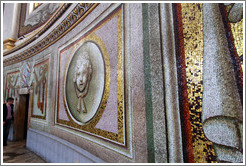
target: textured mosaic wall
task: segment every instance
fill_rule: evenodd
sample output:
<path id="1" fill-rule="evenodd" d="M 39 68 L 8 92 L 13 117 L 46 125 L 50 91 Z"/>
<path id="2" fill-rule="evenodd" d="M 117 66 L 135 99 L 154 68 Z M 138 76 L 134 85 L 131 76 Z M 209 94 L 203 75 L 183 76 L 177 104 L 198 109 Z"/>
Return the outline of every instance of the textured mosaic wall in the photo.
<path id="1" fill-rule="evenodd" d="M 231 30 L 234 38 L 235 46 L 237 50 L 238 55 L 241 56 L 243 53 L 243 19 L 239 20 L 241 21 L 234 22 L 230 22 Z M 226 10 L 227 14 L 229 13 L 233 6 L 233 4 L 229 4 L 231 5 L 226 6 Z"/>
<path id="2" fill-rule="evenodd" d="M 202 4 L 198 3 L 199 4 L 187 4 L 183 3 L 181 5 L 183 26 L 184 44 L 185 57 L 186 65 L 187 85 L 188 89 L 188 100 L 190 116 L 192 134 L 194 161 L 198 163 L 216 162 L 215 157 L 215 153 L 211 142 L 207 140 L 204 134 L 201 120 L 202 108 L 203 78 L 202 79 L 203 69 L 203 39 L 202 8 Z"/>
<path id="3" fill-rule="evenodd" d="M 243 55 L 243 18 L 241 21 L 234 23 L 230 23 L 232 32 L 234 38 L 235 46 L 237 50 L 238 55 L 241 56 Z"/>
<path id="4" fill-rule="evenodd" d="M 123 34 L 122 15 L 122 9 L 119 8 L 90 30 L 60 48 L 58 56 L 59 66 L 58 78 L 57 101 L 56 124 L 65 127 L 85 133 L 125 146 L 125 123 L 123 84 L 124 73 L 123 68 L 123 63 L 122 38 Z M 88 89 L 82 87 L 83 83 L 79 84 L 76 80 L 78 80 L 80 76 L 80 68 L 76 68 L 76 64 L 81 58 L 81 63 L 87 62 L 91 64 L 86 77 L 88 81 Z M 86 60 L 83 61 L 82 54 L 88 54 Z"/>
<path id="5" fill-rule="evenodd" d="M 48 82 L 49 64 L 49 59 L 46 60 L 35 65 L 34 66 L 34 76 L 32 85 L 33 91 L 33 98 L 32 96 L 33 102 L 32 117 L 36 118 L 45 119 L 46 119 L 47 103 L 47 96 Z"/>
<path id="6" fill-rule="evenodd" d="M 185 4 L 185 3 L 181 5 L 183 28 L 184 47 L 186 68 L 188 99 L 189 110 L 191 126 L 193 152 L 194 158 L 194 162 L 202 163 L 211 162 L 216 162 L 215 156 L 216 157 L 212 142 L 208 141 L 205 136 L 203 130 L 201 120 L 202 115 L 202 111 L 203 77 L 202 79 L 203 71 L 203 24 L 202 3 L 192 4 Z M 234 23 L 230 23 L 235 48 L 240 60 L 241 60 L 241 65 L 243 65 L 243 59 L 242 61 L 243 51 L 243 21 L 242 19 L 239 21 Z M 227 13 L 232 9 L 233 4 L 227 6 Z M 225 33 L 230 33 L 229 31 Z"/>
<path id="7" fill-rule="evenodd" d="M 20 72 L 19 70 L 17 71 L 7 73 L 6 78 L 5 94 L 5 98 L 4 98 L 5 100 L 4 103 L 8 97 L 10 97 L 15 98 L 16 94 L 16 92 L 15 88 L 19 85 L 20 76 Z"/>

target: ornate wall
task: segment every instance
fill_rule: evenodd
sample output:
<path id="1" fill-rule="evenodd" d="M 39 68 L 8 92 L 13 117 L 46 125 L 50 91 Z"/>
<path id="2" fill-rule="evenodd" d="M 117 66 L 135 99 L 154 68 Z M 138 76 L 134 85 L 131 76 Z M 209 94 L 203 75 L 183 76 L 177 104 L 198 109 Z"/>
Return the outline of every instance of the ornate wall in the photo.
<path id="1" fill-rule="evenodd" d="M 140 93 L 144 94 L 144 88 L 133 90 L 132 86 L 135 86 L 132 81 L 140 87 L 143 83 L 144 78 L 140 71 L 142 66 L 142 61 L 131 63 L 132 60 L 141 58 L 142 52 L 134 45 L 139 44 L 140 40 L 131 40 L 132 37 L 137 38 L 138 35 L 130 31 L 129 24 L 136 27 L 139 23 L 133 23 L 135 19 L 141 20 L 141 15 L 135 16 L 131 15 L 131 20 L 129 12 L 141 11 L 141 4 L 133 6 L 125 4 L 64 4 L 64 10 L 61 6 L 58 10 L 63 13 L 67 7 L 66 16 L 61 17 L 52 28 L 44 30 L 34 31 L 33 34 L 19 40 L 20 45 L 5 52 L 4 62 L 5 70 L 14 66 L 17 68 L 27 65 L 20 71 L 30 79 L 25 79 L 22 86 L 15 90 L 19 94 L 25 87 L 30 95 L 30 125 L 27 142 L 28 147 L 42 156 L 47 156 L 39 148 L 47 147 L 46 143 L 40 140 L 33 141 L 45 136 L 39 133 L 44 132 L 53 136 L 44 138 L 51 141 L 53 137 L 58 137 L 64 140 L 61 146 L 62 148 L 66 140 L 80 148 L 91 151 L 93 157 L 92 162 L 97 157 L 101 158 L 100 162 L 104 161 L 111 162 L 146 162 L 146 156 L 147 152 L 146 145 L 143 141 L 146 133 L 144 130 L 145 122 L 144 102 L 138 102 L 132 103 L 132 98 Z M 40 35 L 40 38 L 32 42 L 34 35 Z M 49 20 L 43 26 L 53 26 Z M 133 59 L 129 52 L 133 52 L 136 54 Z M 132 130 L 143 131 L 140 135 Z M 47 157 L 46 160 L 54 162 L 54 159 Z M 55 13 L 61 16 L 61 13 L 57 12 Z M 132 75 L 132 71 L 136 71 L 134 75 Z M 133 118 L 138 119 L 134 123 Z M 56 146 L 53 143 L 48 146 Z M 55 14 L 50 18 L 55 18 Z M 42 36 L 42 33 L 48 34 Z M 35 137 L 36 134 L 41 136 Z M 36 145 L 38 141 L 40 145 Z"/>
<path id="2" fill-rule="evenodd" d="M 123 86 L 124 73 L 123 69 L 124 67 L 122 62 L 124 58 L 122 47 L 123 39 L 123 35 L 122 31 L 123 27 L 122 22 L 122 8 L 120 8 L 101 22 L 100 22 L 85 35 L 78 35 L 76 38 L 60 48 L 58 56 L 59 61 L 58 84 L 58 89 L 62 89 L 62 91 L 57 91 L 57 124 L 90 133 L 119 144 L 125 146 L 125 116 L 126 112 L 123 106 L 124 102 Z M 83 54 L 88 54 L 88 63 L 90 63 L 90 70 L 86 77 L 88 84 L 84 83 L 89 87 L 84 87 L 87 92 L 82 92 L 83 88 L 78 85 L 82 78 L 81 78 L 76 75 L 88 69 L 80 69 L 76 66 L 80 66 L 84 58 Z"/>
<path id="3" fill-rule="evenodd" d="M 242 162 L 242 124 L 243 76 L 241 67 L 243 63 L 240 59 L 242 52 L 242 30 L 241 20 L 230 15 L 236 8 L 241 10 L 240 5 L 208 4 L 144 4 L 74 3 L 72 4 L 42 4 L 29 15 L 23 13 L 27 12 L 26 5 L 14 4 L 5 6 L 15 9 L 12 13 L 19 13 L 19 34 L 10 35 L 11 40 L 5 40 L 5 47 L 3 60 L 4 98 L 11 96 L 16 98 L 16 109 L 22 104 L 19 100 L 21 94 L 29 94 L 29 126 L 27 140 L 27 147 L 42 156 L 49 162 L 136 162 L 143 163 L 147 162 L 164 163 L 168 162 L 177 163 L 187 162 L 191 163 Z M 225 139 L 214 129 L 219 127 L 224 134 L 233 140 Z M 39 13 L 46 13 L 47 17 L 32 21 Z M 15 47 L 9 47 L 9 41 L 14 41 Z M 44 5 L 48 6 L 48 11 L 44 10 Z M 24 26 L 26 19 L 29 24 Z"/>
<path id="4" fill-rule="evenodd" d="M 9 97 L 15 98 L 16 96 L 15 88 L 16 88 L 18 84 L 16 83 L 18 83 L 20 78 L 19 77 L 19 73 L 20 73 L 18 70 L 13 72 L 8 72 L 6 75 L 6 84 L 5 95 L 4 100 L 5 100 Z"/>
<path id="5" fill-rule="evenodd" d="M 47 60 L 40 62 L 34 65 L 33 74 L 34 74 L 34 78 L 32 84 L 33 93 L 32 100 L 33 105 L 32 112 L 32 117 L 37 118 L 46 119 L 47 101 L 48 82 L 49 81 L 48 77 L 49 67 L 49 59 L 48 58 Z"/>

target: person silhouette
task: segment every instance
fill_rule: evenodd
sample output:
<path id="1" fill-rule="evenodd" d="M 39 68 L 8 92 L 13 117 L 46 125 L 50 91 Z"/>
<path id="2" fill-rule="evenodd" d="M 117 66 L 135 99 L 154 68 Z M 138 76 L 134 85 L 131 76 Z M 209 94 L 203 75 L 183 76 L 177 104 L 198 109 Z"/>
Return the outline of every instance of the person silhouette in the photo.
<path id="1" fill-rule="evenodd" d="M 12 97 L 10 97 L 7 99 L 7 103 L 4 103 L 3 106 L 3 146 L 7 146 L 7 142 L 9 133 L 9 130 L 11 126 L 12 120 L 14 120 L 14 115 L 13 111 L 14 105 L 13 106 L 14 100 Z"/>

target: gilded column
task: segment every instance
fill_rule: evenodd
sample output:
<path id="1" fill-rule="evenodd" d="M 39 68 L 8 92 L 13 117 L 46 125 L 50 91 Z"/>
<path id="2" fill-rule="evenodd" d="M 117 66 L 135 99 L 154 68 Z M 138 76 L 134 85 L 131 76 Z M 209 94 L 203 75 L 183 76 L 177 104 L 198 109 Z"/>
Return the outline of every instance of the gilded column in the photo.
<path id="1" fill-rule="evenodd" d="M 14 47 L 15 45 L 15 43 L 18 37 L 19 23 L 20 13 L 21 7 L 21 3 L 6 3 L 5 6 L 5 8 L 3 16 L 3 48 L 4 50 L 8 50 Z"/>

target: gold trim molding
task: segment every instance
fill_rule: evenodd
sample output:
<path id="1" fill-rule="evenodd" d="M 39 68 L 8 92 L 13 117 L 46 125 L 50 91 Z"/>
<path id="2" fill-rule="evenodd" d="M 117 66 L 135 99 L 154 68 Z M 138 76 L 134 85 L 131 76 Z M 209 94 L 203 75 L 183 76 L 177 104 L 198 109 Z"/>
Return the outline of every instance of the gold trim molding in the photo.
<path id="1" fill-rule="evenodd" d="M 123 59 L 124 61 L 123 46 L 123 25 L 122 21 L 123 17 L 123 11 L 121 6 L 108 16 L 101 22 L 96 25 L 88 34 L 82 36 L 78 39 L 59 51 L 58 60 L 59 65 L 57 95 L 57 99 L 56 120 L 55 124 L 64 127 L 92 135 L 98 138 L 106 140 L 116 144 L 123 147 L 127 147 L 126 138 L 125 122 L 124 98 L 124 66 Z M 96 113 L 93 118 L 89 122 L 82 125 L 76 122 L 71 116 L 69 112 L 69 108 L 66 101 L 65 86 L 67 74 L 69 63 L 77 49 L 81 46 L 87 42 L 92 42 L 96 44 L 100 49 L 102 53 L 105 65 L 105 77 L 106 75 L 104 90 L 100 105 Z M 110 73 L 112 72 L 110 66 L 110 60 L 108 51 L 106 46 L 104 42 L 95 32 L 102 27 L 107 23 L 115 17 L 117 18 L 117 55 L 117 113 L 118 133 L 116 133 L 97 128 L 96 126 L 100 120 L 102 116 L 107 105 L 110 88 L 111 80 Z M 61 59 L 62 53 L 67 50 L 73 50 L 68 54 L 70 54 L 66 64 L 65 65 L 64 73 L 61 73 Z M 65 110 L 68 120 L 60 119 L 59 112 L 61 110 L 60 105 L 60 98 L 62 98 Z M 59 90 L 63 91 L 61 97 Z M 60 78 L 63 74 L 63 79 Z"/>
<path id="2" fill-rule="evenodd" d="M 3 41 L 3 49 L 5 49 L 9 50 L 15 47 L 15 42 L 17 41 L 11 38 L 9 38 Z"/>
<path id="3" fill-rule="evenodd" d="M 33 41 L 38 37 L 35 36 L 40 36 L 42 34 L 47 30 L 48 30 L 49 27 L 55 23 L 55 22 L 66 10 L 70 5 L 68 4 L 60 4 L 60 7 L 59 8 L 47 22 L 46 24 L 42 25 L 38 31 L 34 30 L 30 35 L 31 37 L 29 38 L 24 42 L 20 44 L 14 48 L 3 53 L 4 57 L 5 56 L 18 50 L 22 48 L 27 45 Z"/>
<path id="4" fill-rule="evenodd" d="M 53 44 L 70 31 L 88 15 L 98 4 L 88 3 L 78 3 L 72 11 L 66 18 L 43 39 L 31 47 L 22 52 L 21 53 L 9 58 L 5 59 L 3 63 L 3 67 L 8 66 L 12 64 L 20 62 L 29 58 L 37 54 Z M 44 26 L 47 28 L 42 28 L 42 30 L 35 35 L 31 38 L 30 37 L 29 43 L 31 42 L 36 39 L 36 36 L 39 36 L 45 32 L 51 25 L 52 24 Z M 28 43 L 24 43 L 10 50 L 5 52 L 4 55 L 5 56 L 23 47 L 28 44 Z M 58 12 L 60 13 L 53 17 L 53 22 L 57 20 L 57 19 L 62 13 Z M 64 5 L 63 8 L 67 5 Z"/>

